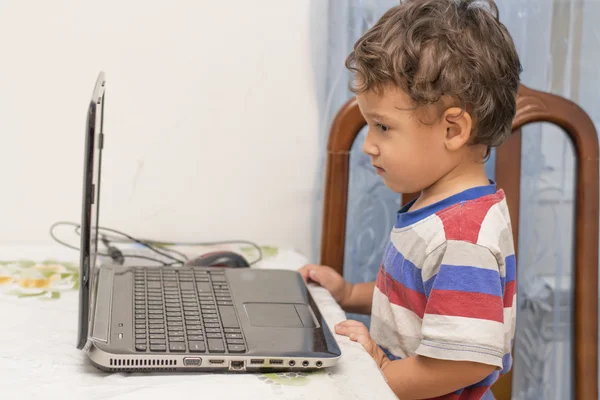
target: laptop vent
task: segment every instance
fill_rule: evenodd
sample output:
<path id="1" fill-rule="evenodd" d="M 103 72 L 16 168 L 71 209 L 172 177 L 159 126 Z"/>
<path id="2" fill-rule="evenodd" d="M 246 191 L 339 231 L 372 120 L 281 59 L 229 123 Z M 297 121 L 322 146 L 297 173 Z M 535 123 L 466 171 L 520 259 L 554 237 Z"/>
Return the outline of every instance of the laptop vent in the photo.
<path id="1" fill-rule="evenodd" d="M 144 371 L 153 370 L 175 370 L 171 367 L 177 366 L 177 359 L 142 359 L 120 358 L 111 358 L 109 361 L 112 370 L 116 372 L 121 371 L 125 371 L 140 370 Z"/>

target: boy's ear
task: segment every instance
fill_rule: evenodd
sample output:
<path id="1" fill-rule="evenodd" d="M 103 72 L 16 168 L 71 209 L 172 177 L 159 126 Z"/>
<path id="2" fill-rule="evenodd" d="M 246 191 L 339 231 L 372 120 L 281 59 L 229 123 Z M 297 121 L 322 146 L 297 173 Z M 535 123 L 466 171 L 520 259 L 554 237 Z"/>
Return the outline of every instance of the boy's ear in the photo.
<path id="1" fill-rule="evenodd" d="M 454 151 L 458 150 L 467 144 L 470 139 L 473 122 L 470 114 L 466 111 L 458 107 L 451 107 L 445 111 L 442 117 L 442 123 L 446 131 L 445 140 L 445 146 L 450 151 Z"/>

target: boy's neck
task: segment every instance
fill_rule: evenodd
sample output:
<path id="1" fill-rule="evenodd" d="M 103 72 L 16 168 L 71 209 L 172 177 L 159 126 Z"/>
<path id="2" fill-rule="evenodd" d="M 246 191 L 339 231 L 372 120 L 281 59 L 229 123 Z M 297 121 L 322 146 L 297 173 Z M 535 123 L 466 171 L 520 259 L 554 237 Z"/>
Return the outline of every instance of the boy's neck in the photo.
<path id="1" fill-rule="evenodd" d="M 422 190 L 421 194 L 409 211 L 413 211 L 438 202 L 444 199 L 474 187 L 489 185 L 489 180 L 485 172 L 483 161 L 476 163 L 460 164 L 437 181 L 432 185 Z"/>

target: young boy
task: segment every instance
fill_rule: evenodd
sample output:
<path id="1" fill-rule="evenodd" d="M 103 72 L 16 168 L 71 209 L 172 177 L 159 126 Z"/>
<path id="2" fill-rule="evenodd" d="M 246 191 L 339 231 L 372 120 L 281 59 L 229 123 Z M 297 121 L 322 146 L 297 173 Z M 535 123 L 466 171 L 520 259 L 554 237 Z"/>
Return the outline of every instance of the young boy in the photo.
<path id="1" fill-rule="evenodd" d="M 420 193 L 419 198 L 400 209 L 376 282 L 351 284 L 329 267 L 308 265 L 300 270 L 304 278 L 326 287 L 346 312 L 371 313 L 371 331 L 357 321 L 345 321 L 336 326 L 336 332 L 360 343 L 378 364 L 392 389 L 400 399 L 493 399 L 490 386 L 512 367 L 511 347 L 515 329 L 515 260 L 511 224 L 504 193 L 485 177 L 484 162 L 491 148 L 500 145 L 510 133 L 515 110 L 521 65 L 510 35 L 497 18 L 497 9 L 493 2 L 466 0 L 411 0 L 391 9 L 356 44 L 346 63 L 356 76 L 355 92 L 360 109 L 370 128 L 363 149 L 370 156 L 377 173 L 391 190 L 401 193 Z"/>

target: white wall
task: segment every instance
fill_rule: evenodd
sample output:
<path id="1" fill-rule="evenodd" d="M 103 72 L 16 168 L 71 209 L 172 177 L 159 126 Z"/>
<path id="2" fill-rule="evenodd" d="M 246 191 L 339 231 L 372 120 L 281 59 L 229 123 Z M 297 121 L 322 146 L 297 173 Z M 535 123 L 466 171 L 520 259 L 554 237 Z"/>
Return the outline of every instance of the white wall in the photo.
<path id="1" fill-rule="evenodd" d="M 57 220 L 78 221 L 80 217 L 85 111 L 98 70 L 106 71 L 105 142 L 101 224 L 140 236 L 166 240 L 212 240 L 242 238 L 268 244 L 293 247 L 309 254 L 318 158 L 318 117 L 311 49 L 311 6 L 308 0 L 243 0 L 47 1 L 0 1 L 0 135 L 2 142 L 0 149 L 0 243 L 49 243 L 48 227 Z"/>

